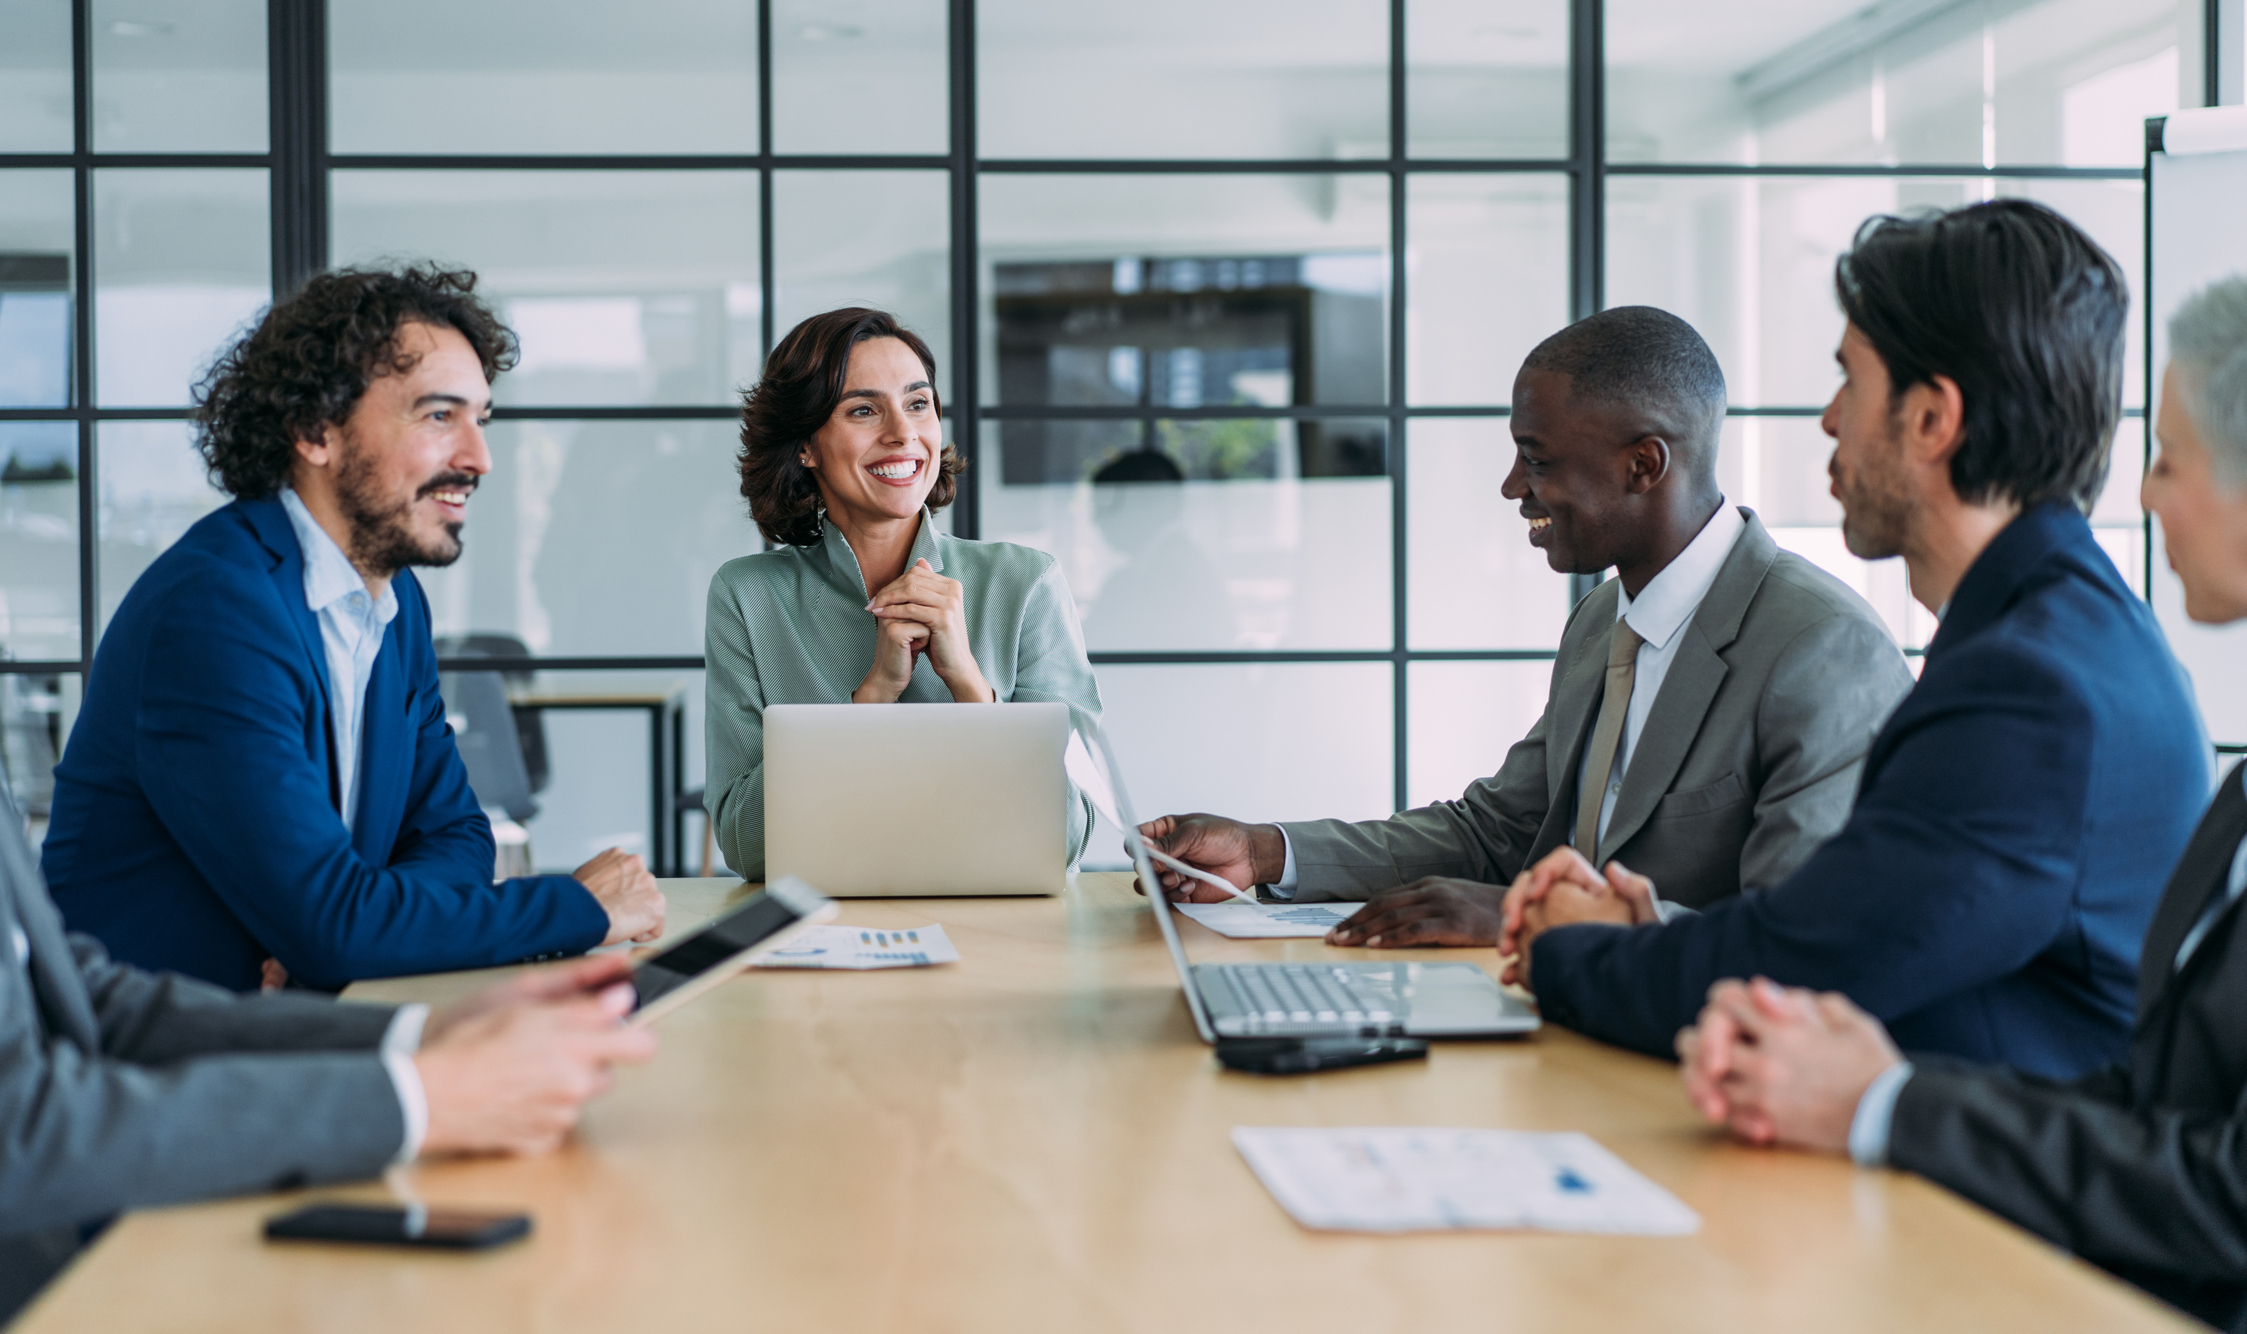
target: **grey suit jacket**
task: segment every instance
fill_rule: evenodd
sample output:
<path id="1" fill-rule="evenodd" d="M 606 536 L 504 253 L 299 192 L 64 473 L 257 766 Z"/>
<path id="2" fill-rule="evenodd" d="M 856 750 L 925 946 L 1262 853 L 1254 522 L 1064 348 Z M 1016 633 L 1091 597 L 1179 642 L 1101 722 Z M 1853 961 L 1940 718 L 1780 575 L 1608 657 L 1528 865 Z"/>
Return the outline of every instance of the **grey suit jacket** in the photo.
<path id="1" fill-rule="evenodd" d="M 1741 509 L 1747 523 L 1682 636 L 1630 759 L 1597 861 L 1615 859 L 1652 878 L 1664 899 L 1696 908 L 1741 890 L 1779 883 L 1846 822 L 1868 743 L 1914 681 L 1882 620 L 1856 593 L 1800 557 L 1779 549 L 1751 510 Z M 1298 868 L 1298 900 L 1354 899 L 1428 875 L 1503 884 L 1571 836 L 1580 757 L 1599 706 L 1619 589 L 1611 579 L 1586 596 L 1571 615 L 1555 662 L 1545 711 L 1526 737 L 1512 747 L 1498 773 L 1471 786 L 1462 797 L 1370 822 L 1285 823 Z"/>
<path id="2" fill-rule="evenodd" d="M 112 962 L 90 937 L 65 934 L 24 836 L 22 819 L 0 784 L 0 1322 L 7 1319 L 74 1254 L 87 1228 L 120 1210 L 377 1174 L 397 1153 L 404 1139 L 403 1109 L 377 1051 L 393 1010 L 292 995 L 248 998 L 173 974 L 151 974 Z"/>

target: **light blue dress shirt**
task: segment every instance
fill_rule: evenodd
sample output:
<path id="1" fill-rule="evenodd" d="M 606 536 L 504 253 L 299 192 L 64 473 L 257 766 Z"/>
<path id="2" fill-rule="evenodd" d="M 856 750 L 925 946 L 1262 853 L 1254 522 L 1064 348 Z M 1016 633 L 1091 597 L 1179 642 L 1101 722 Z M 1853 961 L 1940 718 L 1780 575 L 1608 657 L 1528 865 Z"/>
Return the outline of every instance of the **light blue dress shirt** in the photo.
<path id="1" fill-rule="evenodd" d="M 387 583 L 379 600 L 369 595 L 363 578 L 291 488 L 283 487 L 278 494 L 303 551 L 305 599 L 320 625 L 330 697 L 331 742 L 340 782 L 340 815 L 348 829 L 354 824 L 366 692 L 389 623 L 399 610 L 396 595 Z M 386 1033 L 379 1052 L 401 1104 L 406 1133 L 395 1163 L 408 1163 L 416 1157 L 427 1133 L 428 1109 L 425 1090 L 414 1061 L 429 1007 L 417 1004 L 401 1007 Z"/>
<path id="2" fill-rule="evenodd" d="M 1878 1076 L 1861 1097 L 1850 1128 L 1849 1150 L 1852 1157 L 1860 1166 L 1883 1166 L 1887 1160 L 1895 1104 L 1914 1067 L 1907 1061 L 1896 1064 Z M 2224 895 L 2211 900 L 2179 946 L 2173 966 L 2180 971 L 2226 909 L 2247 892 L 2247 839 L 2243 839 L 2231 862 Z"/>
<path id="3" fill-rule="evenodd" d="M 347 828 L 354 826 L 366 692 L 389 623 L 399 611 L 395 591 L 386 584 L 379 599 L 369 594 L 363 578 L 340 547 L 317 522 L 292 488 L 283 487 L 278 494 L 303 551 L 305 598 L 321 629 L 330 698 L 331 742 L 340 782 L 340 814 Z"/>

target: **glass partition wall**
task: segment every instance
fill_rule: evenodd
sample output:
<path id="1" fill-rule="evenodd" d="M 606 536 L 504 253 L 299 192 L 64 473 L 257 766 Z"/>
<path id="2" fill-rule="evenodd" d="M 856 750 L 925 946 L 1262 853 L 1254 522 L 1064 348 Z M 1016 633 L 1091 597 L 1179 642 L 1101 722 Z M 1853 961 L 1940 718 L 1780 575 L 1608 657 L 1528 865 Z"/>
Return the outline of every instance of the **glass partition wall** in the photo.
<path id="1" fill-rule="evenodd" d="M 2139 281 L 2142 118 L 2204 101 L 2206 7 L 2167 0 L 1972 0 L 1865 8 L 1859 0 L 1148 0 L 1130 7 L 1030 0 L 565 0 L 526 12 L 498 1 L 0 0 L 0 756 L 20 801 L 39 812 L 102 627 L 140 569 L 216 504 L 184 423 L 192 385 L 221 346 L 273 298 L 325 266 L 424 256 L 471 267 L 522 341 L 522 365 L 499 383 L 494 459 L 455 567 L 423 572 L 439 634 L 513 640 L 546 692 L 683 693 L 686 784 L 700 783 L 701 604 L 715 566 L 761 545 L 735 491 L 733 417 L 767 350 L 799 318 L 846 303 L 893 309 L 938 353 L 950 437 L 972 462 L 950 530 L 1049 550 L 1068 575 L 1139 806 L 1265 818 L 1364 817 L 1458 793 L 1533 723 L 1571 601 L 1590 584 L 1547 571 L 1499 486 L 1512 458 L 1506 406 L 1521 356 L 1568 320 L 1617 303 L 1659 304 L 1695 322 L 1724 362 L 1733 404 L 1719 467 L 1727 495 L 1871 598 L 1909 650 L 1932 633 L 1894 562 L 1867 566 L 1842 550 L 1816 416 L 1833 388 L 1831 262 L 1865 216 L 2013 194 L 2046 200 L 2088 228 Z M 552 783 L 532 824 L 541 865 L 565 867 L 612 841 L 654 850 L 647 724 L 600 710 L 546 714 Z M 2149 554 L 2133 491 L 2145 459 L 2144 390 L 2135 354 L 2111 487 L 2094 520 L 2120 565 L 2142 582 Z M 665 871 L 698 861 L 698 821 Z M 1121 861 L 1111 830 L 1088 860 Z"/>

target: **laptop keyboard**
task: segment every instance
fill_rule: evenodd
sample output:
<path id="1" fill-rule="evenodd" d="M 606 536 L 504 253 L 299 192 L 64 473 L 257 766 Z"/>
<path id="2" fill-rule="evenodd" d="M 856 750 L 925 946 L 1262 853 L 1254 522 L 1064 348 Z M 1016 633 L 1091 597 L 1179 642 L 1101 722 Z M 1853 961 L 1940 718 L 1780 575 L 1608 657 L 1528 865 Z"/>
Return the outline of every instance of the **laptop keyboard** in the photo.
<path id="1" fill-rule="evenodd" d="M 1344 968 L 1314 964 L 1263 964 L 1255 965 L 1216 965 L 1213 970 L 1230 987 L 1251 1031 L 1311 1025 L 1389 1025 L 1396 1019 L 1379 998 L 1359 994 L 1351 985 L 1351 974 Z"/>

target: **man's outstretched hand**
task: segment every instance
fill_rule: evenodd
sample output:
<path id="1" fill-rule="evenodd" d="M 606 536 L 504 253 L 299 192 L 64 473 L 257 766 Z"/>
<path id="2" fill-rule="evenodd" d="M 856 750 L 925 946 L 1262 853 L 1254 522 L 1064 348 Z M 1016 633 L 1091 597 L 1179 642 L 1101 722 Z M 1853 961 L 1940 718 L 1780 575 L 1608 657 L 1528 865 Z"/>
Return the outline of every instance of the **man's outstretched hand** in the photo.
<path id="1" fill-rule="evenodd" d="M 1205 813 L 1162 816 L 1139 825 L 1139 833 L 1152 847 L 1244 889 L 1278 880 L 1284 871 L 1285 844 L 1277 825 L 1252 825 Z M 1233 896 L 1159 865 L 1155 872 L 1171 902 L 1226 902 Z M 1143 895 L 1147 888 L 1135 881 L 1135 886 Z"/>
<path id="2" fill-rule="evenodd" d="M 1403 886 L 1380 891 L 1349 918 L 1331 929 L 1325 939 L 1330 945 L 1387 948 L 1434 946 L 1492 946 L 1497 944 L 1503 925 L 1507 888 L 1454 878 L 1427 877 Z"/>
<path id="3" fill-rule="evenodd" d="M 467 1153 L 529 1154 L 550 1151 L 562 1143 L 576 1123 L 583 1103 L 608 1088 L 613 1064 L 646 1061 L 656 1049 L 653 1033 L 622 1022 L 634 1003 L 630 960 L 611 954 L 533 971 L 430 1015 L 416 1060 L 430 1117 L 422 1152 L 433 1155 Z"/>

